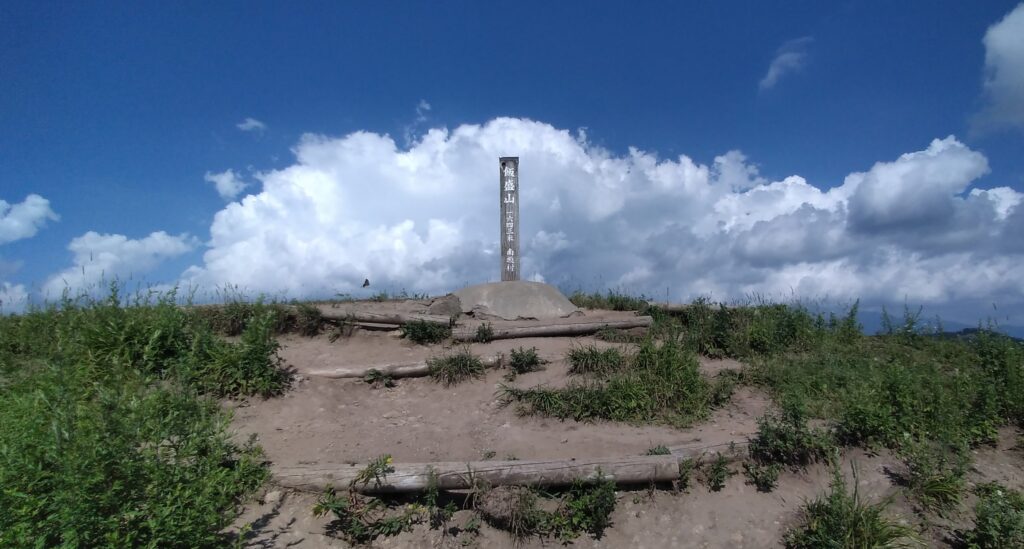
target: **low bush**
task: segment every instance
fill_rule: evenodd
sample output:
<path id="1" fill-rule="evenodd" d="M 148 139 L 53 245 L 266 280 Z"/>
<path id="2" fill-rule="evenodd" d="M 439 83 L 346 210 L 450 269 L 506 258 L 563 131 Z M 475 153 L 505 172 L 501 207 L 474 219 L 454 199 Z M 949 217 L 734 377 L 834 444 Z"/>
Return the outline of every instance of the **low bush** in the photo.
<path id="1" fill-rule="evenodd" d="M 965 478 L 970 460 L 967 447 L 949 447 L 938 443 L 914 442 L 903 445 L 900 452 L 907 467 L 907 473 L 905 479 L 907 487 L 911 494 L 924 508 L 942 513 L 956 509 L 962 500 L 966 482 Z"/>
<path id="2" fill-rule="evenodd" d="M 543 361 L 538 354 L 536 346 L 526 350 L 522 347 L 511 350 L 508 366 L 512 373 L 517 375 L 540 370 L 542 367 Z"/>
<path id="3" fill-rule="evenodd" d="M 758 433 L 750 442 L 748 449 L 751 459 L 762 465 L 776 464 L 802 467 L 814 462 L 827 458 L 835 445 L 830 433 L 821 429 L 812 429 L 808 427 L 807 420 L 802 409 L 799 405 L 784 406 L 781 413 L 762 416 L 758 421 Z"/>
<path id="4" fill-rule="evenodd" d="M 234 444 L 228 431 L 228 414 L 209 396 L 275 394 L 283 390 L 287 377 L 277 366 L 270 317 L 263 316 L 245 325 L 240 343 L 227 343 L 214 336 L 209 324 L 175 303 L 174 293 L 134 300 L 134 306 L 124 306 L 115 288 L 105 300 L 82 298 L 17 316 L 0 318 L 0 498 L 0 547 L 117 546 L 218 547 L 230 541 L 224 532 L 236 516 L 239 504 L 268 478 L 259 447 Z"/>
<path id="5" fill-rule="evenodd" d="M 440 323 L 422 320 L 416 320 L 402 325 L 401 328 L 401 336 L 419 344 L 429 344 L 438 343 L 447 339 L 451 336 L 451 326 Z"/>
<path id="6" fill-rule="evenodd" d="M 1009 489 L 996 483 L 982 484 L 976 488 L 979 498 L 975 508 L 974 527 L 963 534 L 963 540 L 966 546 L 972 549 L 997 549 L 1016 547 L 1024 547 L 1024 494 L 1018 491 Z"/>

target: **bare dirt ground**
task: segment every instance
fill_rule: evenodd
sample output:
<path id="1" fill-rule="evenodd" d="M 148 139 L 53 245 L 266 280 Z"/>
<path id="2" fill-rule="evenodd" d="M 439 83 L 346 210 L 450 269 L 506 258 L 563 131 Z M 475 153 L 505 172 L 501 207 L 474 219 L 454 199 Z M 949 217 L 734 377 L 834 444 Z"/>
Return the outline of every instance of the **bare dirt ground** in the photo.
<path id="1" fill-rule="evenodd" d="M 234 404 L 234 425 L 241 441 L 255 434 L 274 467 L 321 462 L 362 462 L 386 453 L 399 462 L 592 457 L 641 455 L 656 445 L 708 447 L 743 440 L 757 432 L 756 420 L 772 406 L 768 396 L 755 388 L 740 387 L 729 405 L 714 412 L 706 421 L 687 429 L 607 423 L 584 423 L 518 415 L 514 407 L 501 407 L 495 395 L 506 371 L 490 370 L 484 377 L 447 388 L 427 378 L 399 379 L 395 388 L 374 388 L 358 379 L 326 379 L 303 374 L 324 367 L 362 366 L 418 361 L 450 351 L 444 345 L 422 346 L 398 338 L 397 332 L 358 331 L 331 343 L 327 337 L 283 336 L 281 358 L 298 373 L 298 382 L 284 397 Z M 802 503 L 826 491 L 831 475 L 825 466 L 814 466 L 801 473 L 784 472 L 776 490 L 768 494 L 757 492 L 738 471 L 720 492 L 711 492 L 701 483 L 685 491 L 621 491 L 606 536 L 598 540 L 582 536 L 573 543 L 579 547 L 778 547 L 784 531 L 797 520 Z M 270 486 L 261 498 L 247 506 L 235 527 L 249 526 L 249 547 L 347 547 L 346 542 L 327 534 L 330 517 L 316 518 L 311 511 L 318 495 Z M 568 379 L 564 354 L 575 345 L 617 346 L 591 337 L 516 339 L 469 345 L 474 354 L 486 356 L 534 346 L 549 362 L 543 371 L 525 374 L 510 383 L 516 386 L 563 385 Z M 844 458 L 848 477 L 851 463 L 857 464 L 860 492 L 870 500 L 895 495 L 891 511 L 911 522 L 919 521 L 912 504 L 899 493 L 889 473 L 899 470 L 900 462 L 884 452 L 872 455 L 850 450 Z M 519 547 L 508 533 L 483 525 L 478 533 L 448 533 L 419 524 L 410 532 L 373 542 L 373 547 Z M 1024 453 L 1010 450 L 1018 434 L 1006 429 L 999 447 L 977 450 L 972 481 L 997 480 L 1015 488 L 1024 485 Z M 743 368 L 735 361 L 702 359 L 702 369 L 709 377 L 723 370 Z M 526 539 L 525 546 L 559 545 L 555 540 Z M 471 513 L 458 512 L 451 524 L 464 526 Z M 930 532 L 930 545 L 942 545 L 942 532 Z M 950 525 L 965 527 L 954 517 Z M 600 316 L 587 311 L 588 319 Z"/>

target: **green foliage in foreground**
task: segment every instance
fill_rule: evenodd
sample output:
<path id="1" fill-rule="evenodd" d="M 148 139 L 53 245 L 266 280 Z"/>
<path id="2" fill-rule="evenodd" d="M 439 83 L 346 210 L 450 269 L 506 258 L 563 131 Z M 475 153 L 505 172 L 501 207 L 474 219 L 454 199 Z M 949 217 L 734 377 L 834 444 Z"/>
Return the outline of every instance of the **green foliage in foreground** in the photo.
<path id="1" fill-rule="evenodd" d="M 859 495 L 855 477 L 853 493 L 851 493 L 837 467 L 829 494 L 807 503 L 804 508 L 799 526 L 788 532 L 785 538 L 786 547 L 790 549 L 816 549 L 825 547 L 843 549 L 910 547 L 915 544 L 914 532 L 909 528 L 898 524 L 884 515 L 889 502 L 865 503 Z"/>
<path id="2" fill-rule="evenodd" d="M 227 542 L 221 531 L 233 521 L 238 504 L 264 481 L 267 475 L 258 447 L 232 444 L 228 431 L 229 417 L 209 395 L 270 395 L 283 391 L 288 376 L 277 367 L 270 317 L 250 319 L 238 344 L 219 340 L 205 321 L 175 304 L 173 294 L 138 300 L 132 307 L 124 307 L 115 291 L 109 298 L 99 302 L 66 300 L 61 306 L 0 319 L 0 481 L 0 546 L 126 547 L 131 546 L 211 547 Z"/>
<path id="3" fill-rule="evenodd" d="M 973 528 L 965 533 L 963 537 L 966 546 L 972 549 L 989 549 L 1017 547 L 1024 547 L 1024 494 L 994 483 L 977 486 L 979 500 L 975 508 L 976 514 Z"/>
<path id="4" fill-rule="evenodd" d="M 649 339 L 617 370 L 575 381 L 564 388 L 539 388 L 523 389 L 504 385 L 500 390 L 504 403 L 518 402 L 522 413 L 535 414 L 580 420 L 604 419 L 628 422 L 660 422 L 681 426 L 688 425 L 707 416 L 713 401 L 715 392 L 710 382 L 701 375 L 696 356 L 671 340 L 658 345 Z"/>
<path id="5" fill-rule="evenodd" d="M 508 528 L 518 541 L 531 536 L 553 537 L 563 542 L 569 542 L 585 532 L 601 539 L 605 530 L 611 525 L 610 516 L 616 507 L 615 481 L 605 479 L 592 484 L 586 484 L 576 479 L 559 501 L 557 509 L 553 511 L 546 511 L 539 506 L 540 497 L 536 492 L 525 489 L 516 493 L 510 507 L 509 524 L 501 525 Z"/>

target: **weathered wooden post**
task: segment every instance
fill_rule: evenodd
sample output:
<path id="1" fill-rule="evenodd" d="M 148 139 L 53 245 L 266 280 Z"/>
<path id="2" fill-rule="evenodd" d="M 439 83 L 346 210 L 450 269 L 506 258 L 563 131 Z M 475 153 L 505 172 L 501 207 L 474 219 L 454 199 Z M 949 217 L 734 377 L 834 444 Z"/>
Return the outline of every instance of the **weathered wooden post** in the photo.
<path id="1" fill-rule="evenodd" d="M 499 193 L 501 218 L 501 249 L 501 281 L 519 281 L 520 275 L 519 236 L 518 165 L 519 161 L 518 157 L 500 157 Z"/>

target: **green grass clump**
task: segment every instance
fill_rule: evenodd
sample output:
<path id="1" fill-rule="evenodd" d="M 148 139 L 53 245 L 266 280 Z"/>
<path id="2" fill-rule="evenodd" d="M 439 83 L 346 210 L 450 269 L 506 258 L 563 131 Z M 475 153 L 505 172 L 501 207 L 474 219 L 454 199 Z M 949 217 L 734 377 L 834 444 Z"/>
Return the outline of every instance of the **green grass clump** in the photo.
<path id="1" fill-rule="evenodd" d="M 606 375 L 621 368 L 625 360 L 618 348 L 599 349 L 592 344 L 585 347 L 581 346 L 571 348 L 566 357 L 570 365 L 569 374 L 589 374 Z"/>
<path id="2" fill-rule="evenodd" d="M 990 483 L 977 486 L 976 491 L 980 498 L 975 507 L 974 527 L 962 535 L 965 546 L 974 549 L 989 549 L 1019 547 L 1024 547 L 1024 494 L 1018 491 L 1009 489 L 996 483 Z"/>
<path id="3" fill-rule="evenodd" d="M 240 343 L 227 343 L 214 336 L 209 324 L 176 304 L 174 294 L 139 297 L 126 307 L 114 287 L 108 298 L 98 301 L 83 297 L 21 315 L 0 318 L 0 498 L 0 546 L 121 546 L 216 547 L 228 542 L 225 531 L 237 514 L 238 505 L 264 482 L 268 473 L 258 446 L 233 444 L 228 430 L 229 415 L 209 396 L 275 394 L 284 389 L 287 376 L 276 366 L 276 348 L 268 319 L 257 319 L 243 329 Z"/>
<path id="4" fill-rule="evenodd" d="M 686 426 L 707 416 L 710 410 L 712 394 L 711 384 L 700 374 L 696 356 L 671 340 L 658 345 L 652 341 L 646 341 L 622 368 L 604 376 L 594 376 L 581 382 L 575 382 L 564 388 L 542 388 L 522 389 L 504 385 L 500 390 L 502 401 L 506 403 L 518 402 L 522 413 L 574 419 L 578 421 L 600 419 L 638 423 L 660 422 L 678 426 Z"/>
<path id="5" fill-rule="evenodd" d="M 610 290 L 604 294 L 597 292 L 588 294 L 578 290 L 569 295 L 569 300 L 576 306 L 580 308 L 621 311 L 645 311 L 649 306 L 647 299 L 642 296 L 638 297 L 630 296 L 620 292 Z"/>
<path id="6" fill-rule="evenodd" d="M 479 358 L 474 356 L 468 349 L 464 348 L 457 352 L 446 356 L 428 359 L 429 372 L 431 377 L 447 386 L 451 386 L 472 378 L 477 378 L 483 375 L 485 367 Z"/>
<path id="7" fill-rule="evenodd" d="M 440 323 L 422 320 L 416 320 L 402 325 L 401 330 L 401 336 L 419 344 L 431 344 L 443 341 L 451 336 L 451 326 Z"/>
<path id="8" fill-rule="evenodd" d="M 785 538 L 786 547 L 790 549 L 816 549 L 824 547 L 847 549 L 911 547 L 915 539 L 913 531 L 908 527 L 895 523 L 883 514 L 890 501 L 886 500 L 879 503 L 866 503 L 860 497 L 855 479 L 852 494 L 836 467 L 829 494 L 808 503 L 803 507 L 800 525 L 788 532 Z"/>

